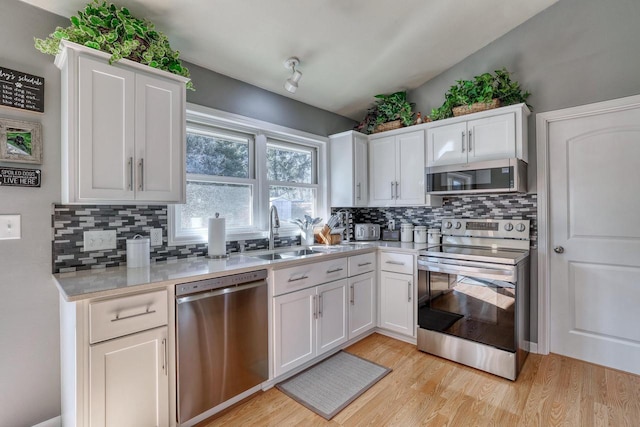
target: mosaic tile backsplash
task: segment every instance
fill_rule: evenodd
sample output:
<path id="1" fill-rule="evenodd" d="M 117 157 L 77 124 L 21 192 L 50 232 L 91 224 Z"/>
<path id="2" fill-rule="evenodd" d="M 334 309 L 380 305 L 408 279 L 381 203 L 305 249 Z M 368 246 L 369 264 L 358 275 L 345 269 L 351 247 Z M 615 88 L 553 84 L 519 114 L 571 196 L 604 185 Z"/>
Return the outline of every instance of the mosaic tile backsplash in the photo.
<path id="1" fill-rule="evenodd" d="M 140 234 L 147 236 L 151 228 L 163 228 L 163 246 L 151 247 L 151 262 L 203 256 L 207 255 L 207 243 L 175 246 L 167 246 L 167 205 L 141 205 L 137 206 L 121 205 L 53 205 L 52 224 L 53 230 L 52 253 L 52 264 L 54 273 L 120 266 L 126 264 L 126 240 Z M 447 217 L 474 218 L 531 219 L 531 231 L 532 247 L 537 243 L 537 196 L 533 194 L 502 194 L 497 195 L 453 197 L 445 198 L 442 207 L 345 208 L 352 237 L 354 223 L 375 223 L 385 226 L 391 219 L 395 220 L 397 228 L 403 221 L 435 228 L 440 226 L 441 219 Z M 117 248 L 113 250 L 83 252 L 83 232 L 92 230 L 117 230 Z M 268 248 L 268 239 L 251 240 L 225 242 L 229 253 Z M 275 247 L 300 245 L 300 237 L 276 237 Z M 335 207 L 331 212 L 336 213 L 340 208 Z"/>
<path id="2" fill-rule="evenodd" d="M 168 246 L 167 235 L 167 205 L 141 205 L 137 206 L 123 205 L 53 205 L 52 225 L 53 229 L 52 254 L 53 273 L 67 272 L 124 265 L 126 265 L 126 240 L 132 238 L 137 234 L 148 236 L 151 228 L 163 228 L 163 246 L 151 247 L 151 262 L 197 257 L 207 255 L 207 243 L 173 246 Z M 93 230 L 116 230 L 117 238 L 117 248 L 112 250 L 83 252 L 83 232 Z M 240 252 L 242 246 L 245 251 L 264 249 L 268 249 L 268 239 L 254 239 L 256 240 L 226 241 L 227 252 Z M 275 247 L 300 245 L 300 236 L 288 237 L 281 236 L 274 239 Z"/>

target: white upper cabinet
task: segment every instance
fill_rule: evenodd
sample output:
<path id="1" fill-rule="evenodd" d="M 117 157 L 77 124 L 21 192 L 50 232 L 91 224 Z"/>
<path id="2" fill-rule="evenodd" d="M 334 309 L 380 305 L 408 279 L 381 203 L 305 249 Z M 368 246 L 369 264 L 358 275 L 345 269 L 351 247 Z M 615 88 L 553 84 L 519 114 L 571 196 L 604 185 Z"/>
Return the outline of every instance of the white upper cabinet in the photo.
<path id="1" fill-rule="evenodd" d="M 437 166 L 509 158 L 518 158 L 528 162 L 527 131 L 527 117 L 530 113 L 525 104 L 515 105 L 430 123 L 427 129 L 427 166 Z"/>
<path id="2" fill-rule="evenodd" d="M 413 131 L 396 133 L 391 136 L 371 137 L 369 143 L 370 193 L 369 206 L 400 206 L 434 204 L 440 203 L 441 199 L 425 195 L 424 179 L 425 157 L 425 130 L 414 130 Z"/>
<path id="3" fill-rule="evenodd" d="M 113 202 L 132 203 L 143 202 L 182 203 L 185 199 L 185 173 L 184 156 L 186 132 L 186 79 L 175 75 L 125 60 L 109 65 L 108 54 L 63 41 L 63 49 L 56 59 L 56 64 L 62 71 L 62 203 L 109 203 Z"/>
<path id="4" fill-rule="evenodd" d="M 331 207 L 366 207 L 368 203 L 368 140 L 366 135 L 353 131 L 350 131 L 330 136 L 331 198 Z"/>

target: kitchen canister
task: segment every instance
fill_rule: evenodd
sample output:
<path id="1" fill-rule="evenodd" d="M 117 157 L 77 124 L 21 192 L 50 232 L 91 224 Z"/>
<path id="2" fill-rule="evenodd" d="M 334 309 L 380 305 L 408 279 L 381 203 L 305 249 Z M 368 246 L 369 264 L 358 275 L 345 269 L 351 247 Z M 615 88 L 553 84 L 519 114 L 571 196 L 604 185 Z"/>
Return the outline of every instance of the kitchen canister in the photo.
<path id="1" fill-rule="evenodd" d="M 426 243 L 427 241 L 427 227 L 425 226 L 415 226 L 414 231 L 414 242 L 417 243 Z"/>
<path id="2" fill-rule="evenodd" d="M 130 268 L 147 267 L 150 263 L 150 239 L 140 235 L 136 235 L 131 239 L 126 240 L 126 253 L 127 267 Z"/>
<path id="3" fill-rule="evenodd" d="M 434 244 L 438 245 L 441 244 L 441 233 L 440 229 L 434 228 L 427 230 L 428 237 L 427 242 L 430 244 Z"/>
<path id="4" fill-rule="evenodd" d="M 414 228 L 413 224 L 406 223 L 402 223 L 400 228 L 401 240 L 401 242 L 412 242 L 413 240 L 413 234 Z"/>

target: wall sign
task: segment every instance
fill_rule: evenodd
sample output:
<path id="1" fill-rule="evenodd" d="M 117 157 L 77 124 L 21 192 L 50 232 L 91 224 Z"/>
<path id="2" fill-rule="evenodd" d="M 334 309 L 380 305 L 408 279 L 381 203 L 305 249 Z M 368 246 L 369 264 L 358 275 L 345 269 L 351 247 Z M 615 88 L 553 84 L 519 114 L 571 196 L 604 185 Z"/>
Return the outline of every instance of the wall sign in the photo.
<path id="1" fill-rule="evenodd" d="M 24 169 L 18 168 L 0 167 L 0 187 L 5 186 L 35 187 L 41 187 L 41 169 Z"/>
<path id="2" fill-rule="evenodd" d="M 0 106 L 4 106 L 17 108 L 37 112 L 44 112 L 44 91 L 45 81 L 43 77 L 36 76 L 2 67 L 0 67 Z"/>

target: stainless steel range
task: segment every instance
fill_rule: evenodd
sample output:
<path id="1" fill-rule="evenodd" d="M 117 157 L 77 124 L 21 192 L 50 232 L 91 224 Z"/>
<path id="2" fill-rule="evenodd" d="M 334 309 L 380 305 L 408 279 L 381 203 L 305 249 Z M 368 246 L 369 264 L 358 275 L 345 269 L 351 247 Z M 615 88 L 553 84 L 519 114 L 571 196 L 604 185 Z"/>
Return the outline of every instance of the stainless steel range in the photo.
<path id="1" fill-rule="evenodd" d="M 442 245 L 422 250 L 418 259 L 419 284 L 418 289 L 418 330 L 417 343 L 420 350 L 510 379 L 515 380 L 529 351 L 529 246 L 530 220 L 455 219 L 451 218 L 442 220 Z"/>

